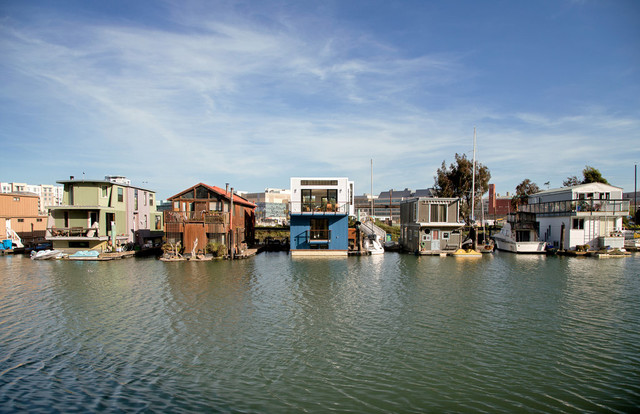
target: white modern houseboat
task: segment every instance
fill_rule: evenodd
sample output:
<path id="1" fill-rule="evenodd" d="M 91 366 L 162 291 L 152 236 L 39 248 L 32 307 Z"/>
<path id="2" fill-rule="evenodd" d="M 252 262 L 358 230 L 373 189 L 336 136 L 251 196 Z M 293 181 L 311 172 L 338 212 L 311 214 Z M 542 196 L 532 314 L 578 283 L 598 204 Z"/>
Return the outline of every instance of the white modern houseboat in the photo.
<path id="1" fill-rule="evenodd" d="M 576 250 L 578 246 L 588 245 L 589 250 L 597 250 L 606 248 L 617 249 L 624 249 L 624 238 L 622 234 L 622 218 L 629 214 L 629 200 L 622 200 L 622 188 L 602 183 L 589 183 L 579 185 L 543 191 L 529 196 L 528 204 L 520 207 L 521 211 L 535 214 L 541 240 L 545 241 L 550 245 L 561 250 Z"/>

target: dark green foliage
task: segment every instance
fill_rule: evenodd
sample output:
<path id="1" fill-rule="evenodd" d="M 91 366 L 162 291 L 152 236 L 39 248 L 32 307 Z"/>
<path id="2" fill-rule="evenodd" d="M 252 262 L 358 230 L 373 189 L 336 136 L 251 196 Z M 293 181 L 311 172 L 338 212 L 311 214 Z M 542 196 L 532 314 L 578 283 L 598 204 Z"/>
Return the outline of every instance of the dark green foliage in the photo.
<path id="1" fill-rule="evenodd" d="M 434 188 L 437 197 L 455 197 L 461 199 L 460 214 L 466 223 L 470 223 L 471 211 L 473 167 L 473 161 L 468 159 L 465 154 L 461 155 L 455 153 L 455 162 L 448 167 L 443 160 L 442 165 L 436 172 Z M 482 195 L 488 191 L 488 187 L 491 176 L 489 169 L 480 163 L 476 162 L 475 191 L 475 205 L 480 206 Z"/>

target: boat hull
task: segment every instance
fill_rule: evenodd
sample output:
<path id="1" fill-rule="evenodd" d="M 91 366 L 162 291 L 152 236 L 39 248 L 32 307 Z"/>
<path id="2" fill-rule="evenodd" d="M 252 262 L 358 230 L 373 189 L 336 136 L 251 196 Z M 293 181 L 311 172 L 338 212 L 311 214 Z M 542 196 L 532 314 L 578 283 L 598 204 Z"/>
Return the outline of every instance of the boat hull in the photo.
<path id="1" fill-rule="evenodd" d="M 495 242 L 495 246 L 498 250 L 511 252 L 515 253 L 536 254 L 542 254 L 546 253 L 546 242 L 539 241 L 527 242 L 517 242 L 499 237 L 494 237 Z"/>

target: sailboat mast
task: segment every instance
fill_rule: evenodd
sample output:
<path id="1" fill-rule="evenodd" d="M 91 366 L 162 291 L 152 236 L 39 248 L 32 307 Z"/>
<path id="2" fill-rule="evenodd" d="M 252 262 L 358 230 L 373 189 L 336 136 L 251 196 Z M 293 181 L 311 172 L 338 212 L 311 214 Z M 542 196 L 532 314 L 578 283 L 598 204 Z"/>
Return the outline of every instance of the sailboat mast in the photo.
<path id="1" fill-rule="evenodd" d="M 374 209 L 373 190 L 373 161 L 371 158 L 371 191 L 370 195 L 371 201 L 371 219 L 373 222 L 374 218 Z"/>
<path id="2" fill-rule="evenodd" d="M 472 180 L 472 191 L 471 196 L 472 194 L 471 213 L 471 220 L 472 224 L 475 224 L 475 185 L 476 157 L 476 128 L 474 127 L 473 150 L 473 157 Z"/>

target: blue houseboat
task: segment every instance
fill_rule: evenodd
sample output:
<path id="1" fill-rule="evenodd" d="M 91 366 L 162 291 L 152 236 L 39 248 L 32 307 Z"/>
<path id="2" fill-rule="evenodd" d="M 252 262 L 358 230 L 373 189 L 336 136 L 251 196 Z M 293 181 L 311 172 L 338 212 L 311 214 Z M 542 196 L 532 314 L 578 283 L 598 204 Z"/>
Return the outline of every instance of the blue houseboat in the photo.
<path id="1" fill-rule="evenodd" d="M 290 232 L 290 249 L 292 256 L 310 255 L 315 256 L 348 256 L 348 217 L 354 214 L 354 184 L 345 177 L 331 178 L 306 178 L 292 177 L 291 182 Z"/>

